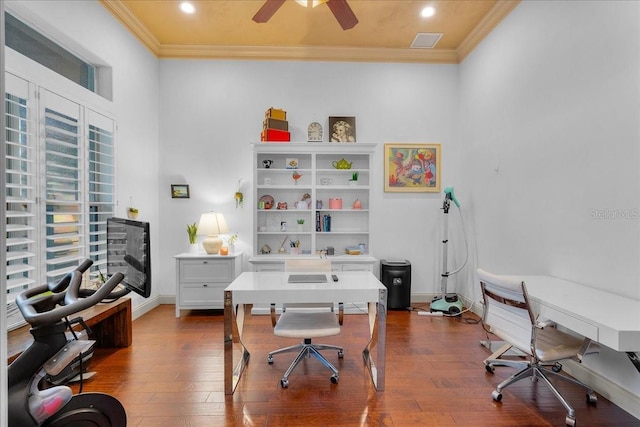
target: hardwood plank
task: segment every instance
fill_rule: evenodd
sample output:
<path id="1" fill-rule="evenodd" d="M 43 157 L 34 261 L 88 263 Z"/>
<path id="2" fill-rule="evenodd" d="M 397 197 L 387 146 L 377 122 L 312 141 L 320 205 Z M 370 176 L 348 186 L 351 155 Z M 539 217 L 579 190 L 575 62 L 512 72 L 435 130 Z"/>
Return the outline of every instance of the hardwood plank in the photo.
<path id="1" fill-rule="evenodd" d="M 184 311 L 179 319 L 174 318 L 174 306 L 159 306 L 133 322 L 134 341 L 130 347 L 118 349 L 97 349 L 91 368 L 99 373 L 84 384 L 84 391 L 100 391 L 115 395 L 126 408 L 129 426 L 276 426 L 499 426 L 563 426 L 566 413 L 554 396 L 542 384 L 523 381 L 505 389 L 503 402 L 493 402 L 490 391 L 514 371 L 508 367 L 498 367 L 493 375 L 485 371 L 483 363 L 489 352 L 478 343 L 487 337 L 480 324 L 468 323 L 461 319 L 423 317 L 407 311 L 390 311 L 388 315 L 386 392 L 376 392 L 363 365 L 361 351 L 368 339 L 367 317 L 360 315 L 347 315 L 341 335 L 321 341 L 345 346 L 345 358 L 339 359 L 331 352 L 324 352 L 340 371 L 339 385 L 330 384 L 330 372 L 313 359 L 305 360 L 291 376 L 289 388 L 282 389 L 278 382 L 295 354 L 278 355 L 272 366 L 265 362 L 268 351 L 296 342 L 273 337 L 269 316 L 250 316 L 247 320 L 245 342 L 253 356 L 234 396 L 225 396 L 223 382 L 223 319 L 221 311 Z M 559 384 L 563 393 L 575 408 L 579 426 L 640 426 L 640 421 L 600 396 L 596 407 L 587 404 L 582 390 L 569 384 Z"/>

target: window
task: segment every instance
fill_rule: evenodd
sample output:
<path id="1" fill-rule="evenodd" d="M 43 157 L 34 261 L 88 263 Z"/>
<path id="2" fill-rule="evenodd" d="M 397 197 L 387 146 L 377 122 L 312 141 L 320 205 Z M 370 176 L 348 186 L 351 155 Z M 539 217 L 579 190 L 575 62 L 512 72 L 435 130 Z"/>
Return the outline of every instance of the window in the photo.
<path id="1" fill-rule="evenodd" d="M 95 261 L 90 272 L 96 277 L 100 268 L 106 264 L 106 220 L 115 212 L 114 160 L 114 120 L 97 112 L 78 101 L 68 99 L 13 74 L 5 72 L 6 92 L 5 98 L 7 147 L 5 156 L 7 184 L 6 188 L 7 204 L 6 222 L 7 242 L 7 296 L 9 318 L 8 327 L 16 327 L 22 319 L 13 306 L 16 295 L 31 286 L 56 280 L 75 268 L 85 257 Z"/>
<path id="2" fill-rule="evenodd" d="M 96 85 L 96 67 L 78 57 L 31 28 L 10 14 L 5 12 L 5 42 L 7 46 L 89 90 L 95 93 Z"/>

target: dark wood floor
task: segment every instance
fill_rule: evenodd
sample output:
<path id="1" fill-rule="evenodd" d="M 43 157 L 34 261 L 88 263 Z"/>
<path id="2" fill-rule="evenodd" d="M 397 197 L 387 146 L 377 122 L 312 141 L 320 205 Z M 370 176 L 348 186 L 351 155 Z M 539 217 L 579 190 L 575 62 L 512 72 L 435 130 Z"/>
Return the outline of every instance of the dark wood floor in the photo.
<path id="1" fill-rule="evenodd" d="M 486 337 L 480 324 L 468 322 L 463 318 L 428 317 L 405 311 L 389 311 L 387 328 L 387 364 L 386 391 L 375 391 L 363 365 L 361 352 L 368 338 L 367 315 L 346 315 L 342 334 L 321 341 L 345 346 L 345 358 L 340 360 L 335 353 L 328 353 L 329 360 L 337 364 L 340 371 L 339 385 L 331 384 L 329 372 L 314 359 L 307 360 L 291 375 L 288 389 L 280 388 L 279 381 L 294 354 L 279 355 L 273 365 L 266 364 L 267 351 L 295 342 L 274 337 L 268 316 L 252 316 L 246 325 L 245 343 L 253 355 L 234 396 L 225 396 L 223 390 L 223 317 L 221 312 L 185 311 L 180 319 L 174 318 L 174 307 L 166 305 L 157 308 L 133 322 L 133 346 L 122 349 L 97 349 L 91 368 L 99 374 L 84 383 L 84 391 L 100 391 L 115 395 L 126 408 L 129 426 L 149 427 L 170 426 L 504 426 L 564 426 L 566 412 L 542 383 L 523 381 L 504 390 L 502 403 L 493 402 L 491 392 L 498 383 L 514 371 L 508 367 L 497 368 L 494 375 L 486 372 L 482 363 L 489 353 L 478 342 Z M 571 385 L 560 384 L 563 393 L 576 409 L 578 426 L 640 426 L 640 421 L 600 396 L 596 406 L 587 405 L 583 390 Z"/>

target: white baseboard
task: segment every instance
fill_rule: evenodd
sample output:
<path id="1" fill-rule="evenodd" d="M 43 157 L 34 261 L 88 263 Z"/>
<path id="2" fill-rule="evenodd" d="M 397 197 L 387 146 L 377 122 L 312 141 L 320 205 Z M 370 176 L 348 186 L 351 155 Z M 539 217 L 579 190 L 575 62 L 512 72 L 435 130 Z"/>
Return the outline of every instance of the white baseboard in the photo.
<path id="1" fill-rule="evenodd" d="M 640 420 L 640 397 L 603 376 L 603 375 L 576 361 L 569 360 L 562 362 L 563 370 L 570 375 L 580 381 L 586 384 L 599 394 Z"/>
<path id="2" fill-rule="evenodd" d="M 170 302 L 162 302 L 162 297 L 157 296 L 144 299 L 138 300 L 139 302 L 133 307 L 132 312 L 132 319 L 134 320 L 140 317 L 148 312 L 152 310 L 161 304 L 175 304 L 175 297 L 171 296 L 170 298 Z"/>

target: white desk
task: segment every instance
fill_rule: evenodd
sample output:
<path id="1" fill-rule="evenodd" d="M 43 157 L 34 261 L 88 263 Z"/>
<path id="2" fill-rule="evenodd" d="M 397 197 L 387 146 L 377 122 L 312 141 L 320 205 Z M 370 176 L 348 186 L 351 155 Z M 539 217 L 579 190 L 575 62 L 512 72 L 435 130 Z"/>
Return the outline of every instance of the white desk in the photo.
<path id="1" fill-rule="evenodd" d="M 615 295 L 602 290 L 592 288 L 572 282 L 548 276 L 516 276 L 525 282 L 529 295 L 539 315 L 578 333 L 583 336 L 617 351 L 626 352 L 640 373 L 640 365 L 637 352 L 640 352 L 640 301 Z"/>
<path id="2" fill-rule="evenodd" d="M 346 302 L 368 302 L 370 340 L 363 350 L 364 361 L 371 375 L 374 385 L 379 392 L 384 390 L 385 378 L 387 289 L 370 271 L 333 272 L 339 277 L 339 282 L 332 282 L 330 274 L 327 283 L 295 284 L 287 283 L 289 272 L 264 271 L 266 272 L 244 272 L 233 281 L 225 290 L 224 315 L 224 372 L 225 394 L 233 394 L 239 380 L 249 360 L 250 353 L 242 343 L 242 336 L 245 315 L 250 314 L 249 304 L 296 303 L 325 301 Z"/>

